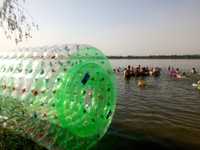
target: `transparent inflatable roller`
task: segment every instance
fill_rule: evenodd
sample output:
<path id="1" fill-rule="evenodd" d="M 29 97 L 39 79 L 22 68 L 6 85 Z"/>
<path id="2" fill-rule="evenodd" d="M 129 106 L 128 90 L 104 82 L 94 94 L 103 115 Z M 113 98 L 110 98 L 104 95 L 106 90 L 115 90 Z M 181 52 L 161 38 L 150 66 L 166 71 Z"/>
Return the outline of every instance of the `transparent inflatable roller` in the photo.
<path id="1" fill-rule="evenodd" d="M 32 48 L 27 48 L 0 53 L 0 119 L 1 127 L 7 128 L 13 130 L 43 146 L 48 149 L 57 150 L 83 150 L 91 148 L 106 132 L 111 122 L 114 113 L 116 102 L 116 80 L 111 65 L 108 60 L 101 51 L 93 47 L 85 45 L 63 45 L 59 46 Z"/>

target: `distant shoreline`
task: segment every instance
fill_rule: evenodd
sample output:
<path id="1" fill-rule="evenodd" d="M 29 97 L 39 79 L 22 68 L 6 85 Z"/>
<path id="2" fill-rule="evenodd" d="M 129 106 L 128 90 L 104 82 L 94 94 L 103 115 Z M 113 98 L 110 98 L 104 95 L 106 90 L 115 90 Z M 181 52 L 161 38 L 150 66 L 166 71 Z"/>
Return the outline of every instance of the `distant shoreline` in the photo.
<path id="1" fill-rule="evenodd" d="M 106 56 L 110 59 L 200 59 L 200 55 L 157 55 L 159 56 L 155 55 L 155 56 L 153 55 L 151 56 Z"/>

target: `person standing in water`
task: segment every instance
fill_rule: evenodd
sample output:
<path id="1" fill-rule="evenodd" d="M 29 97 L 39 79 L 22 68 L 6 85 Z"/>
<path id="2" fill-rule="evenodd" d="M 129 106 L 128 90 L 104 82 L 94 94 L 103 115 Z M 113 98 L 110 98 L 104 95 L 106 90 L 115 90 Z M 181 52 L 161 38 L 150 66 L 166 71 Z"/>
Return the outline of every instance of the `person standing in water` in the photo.
<path id="1" fill-rule="evenodd" d="M 170 71 L 170 76 L 172 77 L 176 77 L 177 73 L 175 69 L 172 67 L 172 69 Z"/>
<path id="2" fill-rule="evenodd" d="M 192 74 L 197 74 L 196 68 L 193 67 L 191 71 Z"/>
<path id="3" fill-rule="evenodd" d="M 130 79 L 131 75 L 131 69 L 129 64 L 128 67 L 125 69 L 124 74 L 124 78 L 128 80 Z"/>

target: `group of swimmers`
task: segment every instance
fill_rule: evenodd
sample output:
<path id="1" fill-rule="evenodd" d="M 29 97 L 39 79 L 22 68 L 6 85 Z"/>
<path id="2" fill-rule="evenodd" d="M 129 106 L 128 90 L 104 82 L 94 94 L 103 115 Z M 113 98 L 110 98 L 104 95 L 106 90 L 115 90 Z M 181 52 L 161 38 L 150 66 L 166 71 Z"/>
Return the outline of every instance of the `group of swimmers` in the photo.
<path id="1" fill-rule="evenodd" d="M 112 70 L 117 74 L 122 73 L 123 73 L 125 79 L 128 80 L 132 78 L 133 77 L 141 77 L 143 78 L 139 78 L 138 82 L 138 86 L 140 87 L 144 87 L 146 85 L 143 77 L 149 76 L 153 76 L 155 77 L 159 76 L 161 72 L 161 68 L 157 67 L 150 67 L 152 68 L 147 67 L 143 67 L 140 65 L 136 66 L 136 67 L 129 65 L 128 66 L 123 68 L 119 67 Z M 168 75 L 172 78 L 181 79 L 190 77 L 190 75 L 193 75 L 198 74 L 196 68 L 192 68 L 190 72 L 190 73 L 183 72 L 178 68 L 174 68 L 173 66 L 169 66 L 168 69 Z M 200 80 L 196 83 L 192 84 L 200 90 Z"/>
<path id="2" fill-rule="evenodd" d="M 190 72 L 191 73 L 182 72 L 184 73 L 181 72 L 179 68 L 174 69 L 174 67 L 170 67 L 169 65 L 168 70 L 168 72 L 170 76 L 170 77 L 178 79 L 187 78 L 191 76 L 192 75 L 198 75 L 198 73 L 196 69 L 196 68 L 193 67 Z M 197 82 L 192 84 L 193 87 L 197 87 L 198 90 L 200 90 L 200 80 L 198 81 Z"/>
<path id="3" fill-rule="evenodd" d="M 160 74 L 161 69 L 157 67 L 153 68 L 153 67 L 151 68 L 147 67 L 143 67 L 140 65 L 139 65 L 136 67 L 129 65 L 127 67 L 123 69 L 119 67 L 120 68 L 114 69 L 113 69 L 115 73 L 118 73 L 123 72 L 124 74 L 124 78 L 126 79 L 130 79 L 132 77 L 139 77 L 154 76 L 159 76 Z"/>
<path id="4" fill-rule="evenodd" d="M 171 77 L 178 78 L 176 79 L 186 78 L 188 75 L 187 76 L 186 72 L 181 72 L 179 68 L 176 68 L 176 69 L 173 67 L 169 66 L 168 68 L 168 72 L 170 76 Z M 197 74 L 196 68 L 192 68 L 191 72 L 189 73 L 192 74 L 194 74 L 192 75 Z"/>

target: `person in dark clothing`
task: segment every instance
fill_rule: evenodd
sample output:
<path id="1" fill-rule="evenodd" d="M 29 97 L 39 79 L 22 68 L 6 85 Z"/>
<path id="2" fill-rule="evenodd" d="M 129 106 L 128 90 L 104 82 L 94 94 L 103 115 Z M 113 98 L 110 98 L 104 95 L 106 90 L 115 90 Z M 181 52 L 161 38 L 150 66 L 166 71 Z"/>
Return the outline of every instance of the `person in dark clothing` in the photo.
<path id="1" fill-rule="evenodd" d="M 129 64 L 128 67 L 125 69 L 124 74 L 125 79 L 128 79 L 128 81 L 131 77 L 131 69 Z"/>

